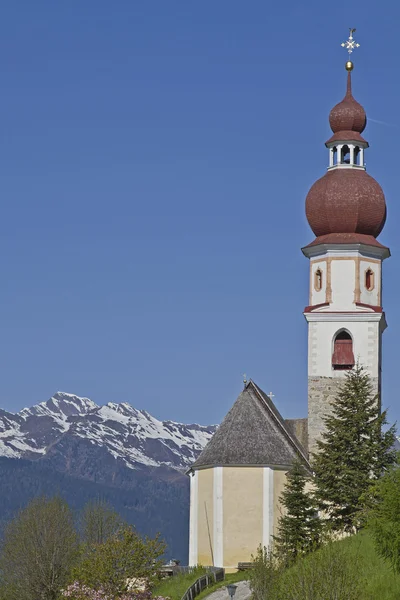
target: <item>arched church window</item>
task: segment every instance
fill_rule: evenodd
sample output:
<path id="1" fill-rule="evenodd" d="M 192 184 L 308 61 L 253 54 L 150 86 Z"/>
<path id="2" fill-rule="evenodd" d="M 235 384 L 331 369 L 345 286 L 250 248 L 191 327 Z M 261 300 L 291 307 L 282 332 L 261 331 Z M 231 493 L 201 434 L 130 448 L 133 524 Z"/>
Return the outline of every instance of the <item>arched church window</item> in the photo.
<path id="1" fill-rule="evenodd" d="M 369 267 L 365 273 L 365 286 L 368 291 L 372 291 L 374 287 L 374 273 Z"/>
<path id="2" fill-rule="evenodd" d="M 323 278 L 322 272 L 320 268 L 319 268 L 315 271 L 314 278 L 314 288 L 317 292 L 321 290 L 322 289 L 323 281 L 322 276 Z"/>
<path id="3" fill-rule="evenodd" d="M 335 337 L 334 342 L 334 346 L 332 360 L 332 366 L 334 370 L 349 370 L 353 368 L 355 363 L 353 349 L 353 343 L 352 339 L 350 335 L 347 331 L 340 331 Z"/>
<path id="4" fill-rule="evenodd" d="M 333 147 L 333 164 L 336 165 L 338 161 L 337 152 L 337 148 L 335 147 Z"/>
<path id="5" fill-rule="evenodd" d="M 360 166 L 360 149 L 357 145 L 354 149 L 354 164 Z"/>

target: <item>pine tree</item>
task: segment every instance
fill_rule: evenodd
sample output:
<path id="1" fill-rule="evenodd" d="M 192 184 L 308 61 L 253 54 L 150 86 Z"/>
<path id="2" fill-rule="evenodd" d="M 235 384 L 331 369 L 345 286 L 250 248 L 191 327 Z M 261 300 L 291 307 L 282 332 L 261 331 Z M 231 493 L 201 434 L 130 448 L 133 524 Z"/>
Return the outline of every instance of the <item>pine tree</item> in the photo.
<path id="1" fill-rule="evenodd" d="M 386 411 L 381 414 L 379 397 L 373 394 L 373 388 L 369 376 L 359 364 L 357 366 L 346 374 L 346 379 L 332 406 L 332 414 L 324 419 L 325 430 L 317 444 L 318 451 L 313 456 L 313 467 L 315 474 L 316 497 L 320 508 L 329 518 L 332 529 L 350 531 L 360 528 L 361 497 L 366 493 L 373 482 L 382 475 L 386 468 L 395 462 L 396 456 L 393 446 L 395 439 L 395 426 L 384 432 L 383 427 L 387 424 Z"/>
<path id="2" fill-rule="evenodd" d="M 312 496 L 306 492 L 305 486 L 308 479 L 305 469 L 300 461 L 296 459 L 287 475 L 287 479 L 284 490 L 280 497 L 280 502 L 286 511 L 278 520 L 278 535 L 274 537 L 275 551 L 284 561 L 289 563 L 299 555 L 307 553 L 319 544 L 321 525 L 317 513 L 316 503 Z"/>

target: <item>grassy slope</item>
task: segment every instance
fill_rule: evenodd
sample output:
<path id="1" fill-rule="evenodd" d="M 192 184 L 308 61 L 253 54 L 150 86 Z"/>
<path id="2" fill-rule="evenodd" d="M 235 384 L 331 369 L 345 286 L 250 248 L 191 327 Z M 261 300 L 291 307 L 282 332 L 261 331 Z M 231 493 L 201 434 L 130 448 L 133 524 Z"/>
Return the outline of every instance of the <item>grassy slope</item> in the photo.
<path id="1" fill-rule="evenodd" d="M 154 597 L 158 595 L 171 598 L 171 600 L 180 600 L 188 588 L 200 577 L 207 571 L 200 567 L 195 569 L 192 573 L 178 575 L 162 579 L 153 591 Z"/>
<path id="2" fill-rule="evenodd" d="M 361 576 L 365 580 L 366 584 L 362 600 L 400 600 L 400 575 L 395 574 L 388 563 L 379 557 L 376 552 L 371 538 L 366 532 L 336 543 L 347 545 L 351 554 L 360 559 Z M 171 600 L 180 600 L 187 589 L 195 580 L 203 574 L 204 570 L 200 568 L 193 573 L 166 579 L 161 582 L 154 591 L 154 595 L 160 595 L 171 598 Z M 217 589 L 224 586 L 228 583 L 234 583 L 248 578 L 248 572 L 245 571 L 226 575 L 225 581 L 211 586 L 202 592 L 195 600 L 201 600 Z"/>
<path id="3" fill-rule="evenodd" d="M 373 540 L 366 531 L 354 536 L 333 543 L 346 547 L 346 552 L 345 556 L 347 560 L 351 561 L 356 570 L 354 576 L 359 577 L 361 581 L 362 594 L 359 600 L 400 600 L 400 576 L 394 573 L 389 563 L 379 557 L 375 550 Z M 319 554 L 323 564 L 323 555 L 325 552 L 329 555 L 330 549 L 321 548 L 317 553 Z M 308 555 L 304 560 L 312 563 L 313 559 L 312 555 Z M 314 568 L 322 568 L 317 561 L 314 564 Z M 293 568 L 295 573 L 298 567 L 295 564 Z M 305 597 L 301 594 L 301 598 Z"/>
<path id="4" fill-rule="evenodd" d="M 339 543 L 348 545 L 355 556 L 359 556 L 361 560 L 362 575 L 366 582 L 365 595 L 363 595 L 363 600 L 398 600 L 400 597 L 400 575 L 395 574 L 388 563 L 379 557 L 376 552 L 371 538 L 366 532 L 340 542 Z"/>
<path id="5" fill-rule="evenodd" d="M 201 576 L 205 573 L 205 569 L 199 568 L 192 573 L 184 575 L 179 575 L 162 580 L 158 586 L 154 589 L 153 594 L 155 596 L 159 595 L 171 598 L 171 600 L 180 600 L 188 588 Z M 198 596 L 197 595 L 196 600 L 201 600 L 217 589 L 224 586 L 228 583 L 234 583 L 245 579 L 249 576 L 244 572 L 227 574 L 224 581 L 210 586 L 206 589 Z"/>

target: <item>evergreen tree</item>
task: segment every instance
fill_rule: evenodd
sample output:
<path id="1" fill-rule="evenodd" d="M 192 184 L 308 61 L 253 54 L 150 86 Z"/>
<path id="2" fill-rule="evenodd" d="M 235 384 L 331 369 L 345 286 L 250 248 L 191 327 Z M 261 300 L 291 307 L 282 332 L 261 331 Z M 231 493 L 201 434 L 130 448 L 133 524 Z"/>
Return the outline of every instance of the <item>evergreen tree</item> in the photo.
<path id="1" fill-rule="evenodd" d="M 315 501 L 305 488 L 308 477 L 301 462 L 296 460 L 287 475 L 287 481 L 283 492 L 280 497 L 280 502 L 285 510 L 278 522 L 278 535 L 274 537 L 276 553 L 286 562 L 291 562 L 300 554 L 304 554 L 316 547 L 319 543 L 321 525 L 317 513 L 317 509 Z"/>
<path id="2" fill-rule="evenodd" d="M 317 444 L 318 451 L 313 457 L 313 467 L 315 474 L 316 496 L 320 509 L 326 513 L 333 529 L 351 531 L 360 527 L 361 497 L 366 493 L 373 482 L 382 475 L 386 468 L 395 462 L 396 456 L 393 446 L 395 439 L 395 431 L 394 426 L 384 433 L 383 428 L 387 423 L 386 412 L 381 413 L 379 397 L 373 394 L 373 389 L 370 378 L 360 365 L 357 366 L 346 374 L 346 379 L 332 406 L 332 414 L 324 419 L 325 430 Z"/>

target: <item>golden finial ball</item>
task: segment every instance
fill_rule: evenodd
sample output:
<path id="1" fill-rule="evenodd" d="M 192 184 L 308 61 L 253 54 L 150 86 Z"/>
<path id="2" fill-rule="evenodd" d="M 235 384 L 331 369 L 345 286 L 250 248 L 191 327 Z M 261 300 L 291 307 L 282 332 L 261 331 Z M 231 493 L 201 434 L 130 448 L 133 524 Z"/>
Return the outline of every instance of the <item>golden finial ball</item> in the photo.
<path id="1" fill-rule="evenodd" d="M 352 71 L 354 67 L 353 63 L 351 62 L 353 61 L 347 61 L 345 67 L 348 72 Z"/>

